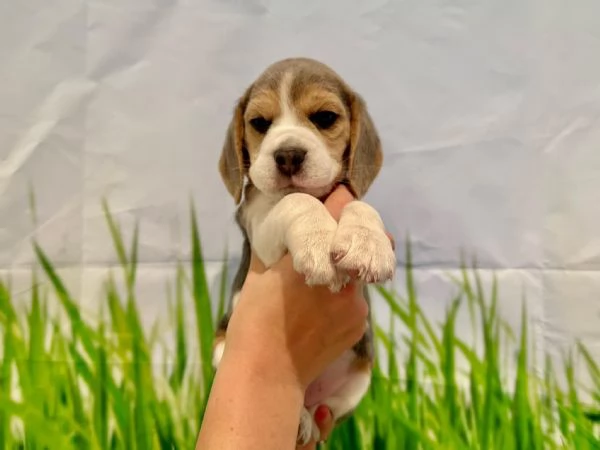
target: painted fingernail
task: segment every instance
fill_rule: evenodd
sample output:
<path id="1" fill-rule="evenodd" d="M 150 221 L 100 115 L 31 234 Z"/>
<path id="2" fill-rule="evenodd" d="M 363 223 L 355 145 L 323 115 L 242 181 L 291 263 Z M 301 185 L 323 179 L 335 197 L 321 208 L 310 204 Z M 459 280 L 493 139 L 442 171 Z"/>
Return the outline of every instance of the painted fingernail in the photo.
<path id="1" fill-rule="evenodd" d="M 327 418 L 329 414 L 329 411 L 326 405 L 320 405 L 315 412 L 315 420 L 319 423 L 324 422 Z"/>

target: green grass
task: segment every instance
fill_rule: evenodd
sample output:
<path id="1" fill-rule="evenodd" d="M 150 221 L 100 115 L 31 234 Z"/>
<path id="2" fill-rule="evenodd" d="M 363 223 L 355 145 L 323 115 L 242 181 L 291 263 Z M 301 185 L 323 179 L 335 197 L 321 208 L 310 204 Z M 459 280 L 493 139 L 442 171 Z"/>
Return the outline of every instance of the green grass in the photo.
<path id="1" fill-rule="evenodd" d="M 167 290 L 169 338 L 175 345 L 161 360 L 156 359 L 165 337 L 158 326 L 143 328 L 139 310 L 144 301 L 136 297 L 138 227 L 134 229 L 132 243 L 124 243 L 122 233 L 104 203 L 104 211 L 120 265 L 105 281 L 105 298 L 96 317 L 88 319 L 40 245 L 33 243 L 39 266 L 34 270 L 27 302 L 14 296 L 8 279 L 0 283 L 0 449 L 62 450 L 75 449 L 193 449 L 212 379 L 210 362 L 213 330 L 223 308 L 227 286 L 224 272 L 217 298 L 211 299 L 205 272 L 200 238 L 193 208 L 190 223 L 192 259 L 188 266 L 179 265 Z M 450 300 L 445 319 L 439 326 L 427 318 L 420 307 L 411 264 L 410 246 L 406 246 L 406 295 L 402 296 L 378 287 L 374 301 L 386 303 L 391 313 L 390 327 L 376 329 L 378 352 L 371 389 L 353 417 L 335 430 L 325 447 L 332 449 L 499 449 L 600 449 L 599 411 L 600 407 L 600 365 L 580 343 L 566 358 L 562 367 L 555 368 L 548 357 L 543 376 L 537 377 L 530 369 L 530 333 L 523 319 L 517 346 L 516 377 L 508 377 L 505 353 L 513 334 L 498 315 L 498 285 L 485 293 L 476 271 L 464 270 L 457 281 L 458 295 Z M 458 313 L 468 313 L 483 345 L 482 349 L 460 339 L 455 326 Z M 574 362 L 576 356 L 584 359 L 592 381 L 591 404 L 583 405 Z M 48 302 L 59 302 L 59 313 L 50 315 Z M 190 328 L 186 314 L 193 311 L 194 326 Z M 526 318 L 525 301 L 522 317 Z"/>

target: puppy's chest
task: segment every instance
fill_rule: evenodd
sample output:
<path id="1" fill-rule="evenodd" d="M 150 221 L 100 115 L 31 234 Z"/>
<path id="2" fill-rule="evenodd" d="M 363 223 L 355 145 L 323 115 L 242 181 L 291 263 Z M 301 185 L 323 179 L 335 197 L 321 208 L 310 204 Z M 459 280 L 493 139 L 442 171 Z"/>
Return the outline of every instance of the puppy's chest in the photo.
<path id="1" fill-rule="evenodd" d="M 256 196 L 244 206 L 242 214 L 242 222 L 247 234 L 252 248 L 258 257 L 266 267 L 269 267 L 281 259 L 285 253 L 284 236 L 285 231 L 282 218 L 274 217 L 274 213 L 273 209 L 277 203 L 278 199 L 274 199 L 263 196 Z"/>

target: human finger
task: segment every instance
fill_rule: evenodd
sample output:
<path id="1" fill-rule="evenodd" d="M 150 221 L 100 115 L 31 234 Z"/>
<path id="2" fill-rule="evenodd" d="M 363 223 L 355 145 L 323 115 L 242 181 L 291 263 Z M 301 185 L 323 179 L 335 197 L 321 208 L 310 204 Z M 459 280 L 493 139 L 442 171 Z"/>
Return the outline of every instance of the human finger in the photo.
<path id="1" fill-rule="evenodd" d="M 327 197 L 324 204 L 326 208 L 336 221 L 339 221 L 341 214 L 343 209 L 347 204 L 355 199 L 348 188 L 344 185 L 338 185 L 334 191 Z"/>
<path id="2" fill-rule="evenodd" d="M 331 411 L 328 407 L 324 405 L 320 405 L 315 412 L 315 421 L 319 427 L 320 433 L 320 442 L 326 442 L 333 429 L 334 424 L 333 417 Z"/>
<path id="3" fill-rule="evenodd" d="M 316 410 L 314 416 L 315 422 L 319 428 L 320 434 L 320 439 L 319 443 L 324 442 L 327 440 L 333 428 L 333 418 L 330 409 L 324 405 L 320 405 Z M 297 446 L 295 450 L 315 450 L 318 443 L 313 440 L 307 444 L 303 446 Z"/>

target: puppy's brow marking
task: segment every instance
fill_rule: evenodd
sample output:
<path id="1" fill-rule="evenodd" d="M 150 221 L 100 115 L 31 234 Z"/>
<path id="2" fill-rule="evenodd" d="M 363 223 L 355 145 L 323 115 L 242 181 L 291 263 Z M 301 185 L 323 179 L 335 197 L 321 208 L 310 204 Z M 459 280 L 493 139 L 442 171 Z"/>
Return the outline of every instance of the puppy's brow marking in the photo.
<path id="1" fill-rule="evenodd" d="M 280 124 L 284 126 L 289 126 L 297 124 L 298 120 L 294 110 L 292 100 L 290 94 L 293 78 L 293 72 L 286 72 L 281 81 L 279 89 L 279 93 L 281 113 L 281 120 Z"/>

